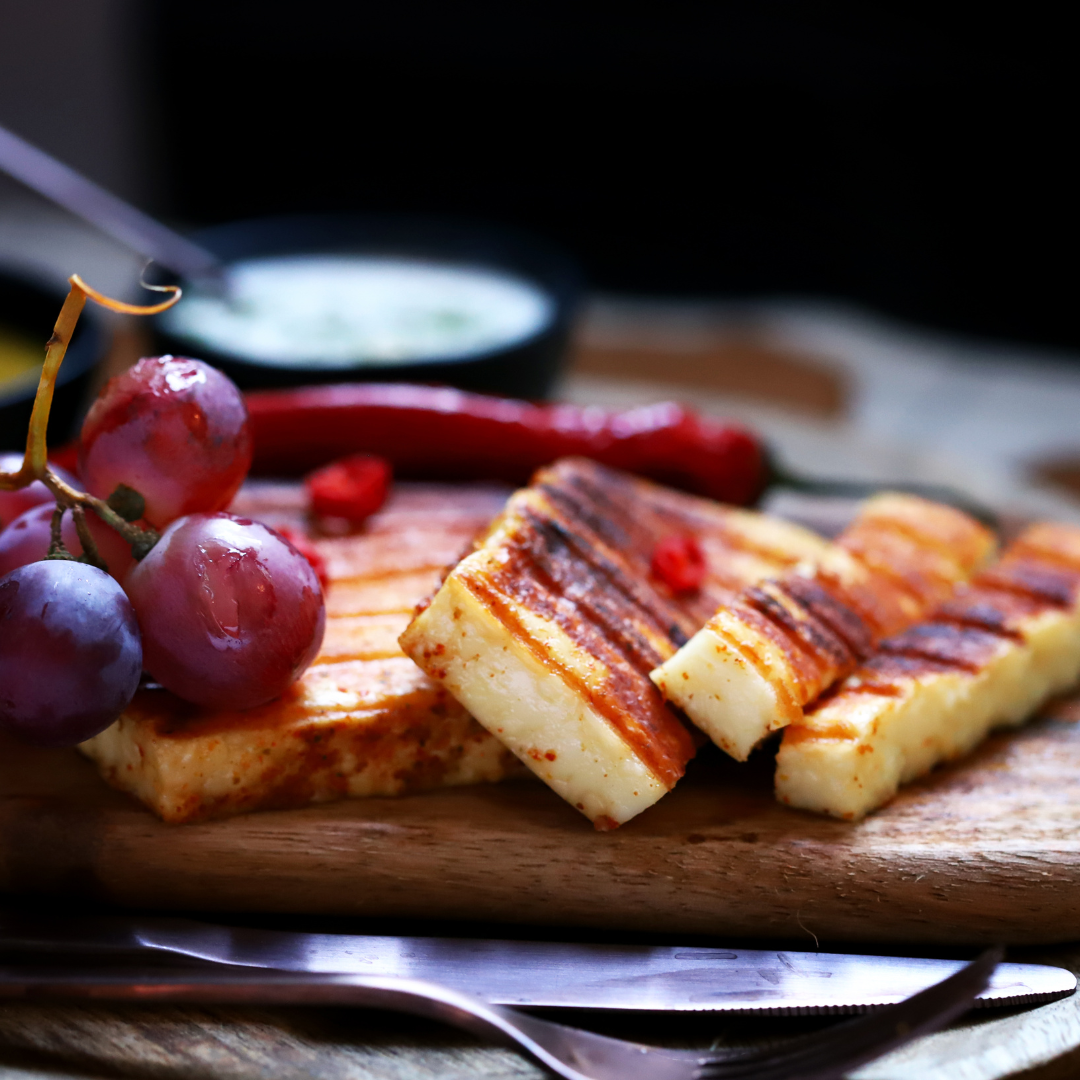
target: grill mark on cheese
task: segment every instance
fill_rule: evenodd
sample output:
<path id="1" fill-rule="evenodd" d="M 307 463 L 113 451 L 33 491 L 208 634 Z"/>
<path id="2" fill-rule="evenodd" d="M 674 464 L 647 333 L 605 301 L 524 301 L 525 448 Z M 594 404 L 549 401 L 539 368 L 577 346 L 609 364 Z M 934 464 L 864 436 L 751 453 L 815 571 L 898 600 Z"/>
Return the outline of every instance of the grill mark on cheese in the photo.
<path id="1" fill-rule="evenodd" d="M 516 572 L 496 577 L 462 570 L 457 579 L 490 611 L 516 643 L 530 652 L 545 667 L 553 671 L 613 727 L 656 777 L 669 788 L 684 774 L 686 764 L 696 751 L 691 734 L 666 705 L 649 680 L 588 623 L 561 609 L 556 598 L 538 586 L 525 563 L 517 562 Z M 510 598 L 535 614 L 553 621 L 578 644 L 607 667 L 601 686 L 592 685 L 548 650 L 521 624 Z"/>
<path id="2" fill-rule="evenodd" d="M 932 660 L 947 666 L 975 673 L 1000 651 L 1003 635 L 989 630 L 942 621 L 934 621 L 921 624 L 881 643 L 882 653 L 895 653 Z"/>
<path id="3" fill-rule="evenodd" d="M 843 596 L 838 596 L 822 578 L 815 579 L 796 574 L 789 574 L 783 580 L 783 589 L 833 633 L 856 659 L 861 659 L 870 654 L 873 647 L 873 635 L 866 617 L 862 616 Z"/>
<path id="4" fill-rule="evenodd" d="M 728 646 L 734 654 L 740 657 L 742 661 L 750 664 L 765 677 L 769 677 L 773 669 L 769 658 L 764 652 L 759 641 L 748 635 L 737 638 L 725 627 L 717 623 L 709 623 L 711 632 Z M 782 717 L 789 723 L 802 713 L 787 679 L 776 679 L 771 681 Z M 774 628 L 759 612 L 746 608 L 748 624 L 760 623 L 778 633 L 778 628 Z"/>
<path id="5" fill-rule="evenodd" d="M 544 517 L 528 506 L 523 515 L 535 530 L 536 539 L 542 541 L 551 576 L 558 579 L 561 590 L 574 589 L 576 601 L 599 613 L 610 610 L 611 614 L 603 620 L 608 632 L 617 635 L 628 612 L 634 612 L 648 620 L 658 635 L 668 639 L 673 627 L 681 635 L 695 632 L 697 626 L 678 606 L 667 601 L 643 583 L 616 553 L 602 551 L 581 528 L 574 528 L 573 523 Z M 580 571 L 589 568 L 585 575 Z"/>
<path id="6" fill-rule="evenodd" d="M 780 570 L 798 561 L 799 557 L 778 547 L 755 543 L 753 539 L 733 526 L 726 513 L 718 507 L 716 514 L 707 514 L 697 509 L 683 497 L 661 491 L 651 505 L 641 499 L 639 487 L 620 478 L 612 483 L 607 473 L 600 477 L 587 461 L 572 471 L 552 471 L 551 478 L 538 483 L 537 488 L 564 508 L 564 512 L 619 549 L 625 548 L 633 561 L 647 572 L 653 547 L 660 538 L 674 532 L 704 533 L 712 541 L 733 552 L 744 552 L 770 563 Z"/>
<path id="7" fill-rule="evenodd" d="M 824 670 L 848 670 L 855 664 L 855 657 L 844 641 L 835 634 L 792 595 L 787 581 L 783 579 L 777 582 L 768 582 L 747 589 L 745 597 L 748 604 L 776 623 L 799 648 L 808 653 Z"/>
<path id="8" fill-rule="evenodd" d="M 665 489 L 582 459 L 566 459 L 539 471 L 530 487 L 516 493 L 472 553 L 454 568 L 428 608 L 418 614 L 401 639 L 409 655 L 436 679 L 445 681 L 489 729 L 513 747 L 521 760 L 598 825 L 626 820 L 657 799 L 678 780 L 697 747 L 697 733 L 689 731 L 680 712 L 667 704 L 648 676 L 653 668 L 676 651 L 735 591 L 826 549 L 826 543 L 796 526 Z M 662 538 L 681 531 L 699 538 L 709 569 L 703 589 L 677 595 L 650 574 L 653 551 Z M 550 767 L 536 732 L 548 729 L 565 748 Z M 516 716 L 502 709 L 504 687 L 521 710 Z"/>
<path id="9" fill-rule="evenodd" d="M 1070 608 L 1075 601 L 1079 584 L 1077 571 L 1063 566 L 1051 566 L 1026 557 L 1005 560 L 979 577 L 979 584 L 988 584 L 1007 591 L 1036 598 L 1059 608 Z"/>
<path id="10" fill-rule="evenodd" d="M 752 643 L 752 636 L 756 634 L 765 643 L 780 651 L 786 660 L 789 668 L 788 674 L 803 698 L 808 693 L 815 697 L 821 688 L 824 666 L 821 657 L 807 648 L 806 644 L 784 626 L 776 622 L 768 615 L 746 601 L 745 597 L 729 608 L 751 632 L 740 643 L 742 651 L 751 653 L 761 673 L 776 684 L 787 681 L 777 677 L 781 674 L 763 651 L 758 651 Z"/>
<path id="11" fill-rule="evenodd" d="M 1063 531 L 1060 527 L 1050 523 L 1031 525 L 1010 547 L 1010 553 L 1018 558 L 1028 556 L 1045 563 L 1060 564 L 1073 571 L 1080 569 L 1080 539 L 1075 533 Z"/>
<path id="12" fill-rule="evenodd" d="M 1020 723 L 1051 694 L 1063 692 L 1080 672 L 1077 638 L 1080 633 L 1080 528 L 1045 523 L 1027 530 L 1000 561 L 939 606 L 930 619 L 886 640 L 855 673 L 808 709 L 802 721 L 786 729 L 778 760 L 777 793 L 782 802 L 852 820 L 865 815 L 891 798 L 898 786 L 928 772 L 938 762 L 967 752 L 993 728 Z M 868 764 L 875 750 L 884 751 L 881 765 Z M 873 702 L 875 696 L 896 702 Z"/>
<path id="13" fill-rule="evenodd" d="M 564 531 L 552 522 L 543 520 L 526 510 L 525 519 L 529 527 L 514 537 L 511 559 L 491 575 L 492 582 L 502 591 L 510 595 L 527 582 L 538 584 L 549 601 L 541 601 L 534 610 L 559 624 L 570 638 L 585 646 L 584 628 L 590 627 L 589 641 L 599 638 L 616 650 L 636 669 L 657 663 L 660 652 L 655 642 L 640 630 L 639 623 L 648 621 L 656 638 L 663 637 L 663 630 L 645 608 L 639 606 L 615 584 L 621 576 L 615 566 L 608 566 L 609 573 L 600 572 L 588 559 L 580 557 L 580 545 L 570 546 Z M 534 597 L 514 596 L 533 608 Z M 568 600 L 570 604 L 559 604 L 560 599 Z"/>
<path id="14" fill-rule="evenodd" d="M 883 640 L 875 653 L 852 676 L 820 696 L 806 712 L 808 720 L 843 693 L 866 693 L 897 697 L 906 690 L 903 683 L 950 671 L 977 673 L 1000 652 L 1002 642 L 1023 643 L 1023 624 L 1044 612 L 1073 606 L 1080 594 L 1080 567 L 1041 565 L 1025 554 L 1031 547 L 1018 542 L 998 564 L 981 572 L 971 584 L 937 607 L 933 619 Z M 1063 603 L 1063 596 L 1074 599 Z"/>
<path id="15" fill-rule="evenodd" d="M 894 697 L 902 693 L 904 681 L 930 674 L 940 674 L 955 669 L 953 664 L 943 662 L 930 656 L 916 653 L 890 652 L 877 652 L 846 681 L 837 684 L 815 701 L 806 711 L 806 716 L 810 718 L 832 699 L 847 690 L 887 697 Z"/>
<path id="16" fill-rule="evenodd" d="M 957 624 L 988 630 L 1017 641 L 1024 639 L 1020 629 L 1024 621 L 1045 609 L 1045 601 L 1024 593 L 1009 592 L 981 582 L 964 589 L 937 609 L 938 617 Z"/>
<path id="17" fill-rule="evenodd" d="M 633 537 L 632 532 L 635 522 L 626 520 L 622 504 L 610 501 L 602 488 L 591 501 L 575 490 L 576 484 L 555 483 L 556 477 L 552 477 L 535 485 L 535 489 L 555 507 L 559 509 L 565 518 L 576 521 L 612 547 L 625 552 L 628 559 L 634 556 L 634 538 L 639 548 L 648 542 L 645 536 Z"/>
<path id="18" fill-rule="evenodd" d="M 972 537 L 969 529 L 955 527 L 955 522 L 938 514 L 933 520 L 923 514 L 909 519 L 899 516 L 893 507 L 887 518 L 871 517 L 865 527 L 884 528 L 907 538 L 918 548 L 931 550 L 943 557 L 945 566 L 955 564 L 958 552 L 964 560 L 977 559 L 978 555 L 971 546 Z"/>
<path id="19" fill-rule="evenodd" d="M 993 537 L 982 526 L 958 511 L 911 497 L 887 495 L 868 501 L 859 518 L 818 561 L 742 591 L 706 623 L 705 630 L 652 674 L 670 701 L 679 706 L 723 749 L 741 761 L 773 730 L 802 720 L 803 711 L 870 656 L 877 642 L 901 633 L 947 597 L 993 549 Z M 941 630 L 933 642 L 915 636 L 895 640 L 884 652 L 911 654 L 916 663 L 970 664 L 988 631 L 974 628 L 969 636 L 954 627 Z M 869 692 L 887 696 L 898 692 L 879 664 L 879 671 L 867 673 Z M 775 693 L 781 685 L 791 700 L 779 701 Z M 744 659 L 758 645 L 751 664 Z"/>
<path id="20" fill-rule="evenodd" d="M 892 584 L 897 590 L 910 596 L 923 609 L 947 596 L 955 579 L 955 573 L 949 574 L 950 563 L 937 553 L 916 542 L 906 534 L 882 522 L 874 522 L 869 536 L 861 530 L 853 530 L 852 535 L 843 534 L 837 542 L 872 570 Z"/>
<path id="21" fill-rule="evenodd" d="M 654 488 L 646 500 L 638 483 L 584 460 L 574 460 L 569 467 L 558 465 L 544 472 L 532 487 L 576 536 L 584 529 L 608 549 L 619 551 L 635 585 L 648 581 L 648 589 L 639 589 L 640 595 L 648 595 L 651 603 L 662 598 L 670 601 L 677 616 L 667 624 L 679 630 L 668 635 L 678 649 L 723 604 L 731 600 L 745 586 L 748 575 L 736 565 L 739 555 L 749 556 L 765 564 L 767 573 L 779 572 L 798 561 L 798 555 L 784 552 L 782 546 L 756 543 L 727 522 L 732 512 L 718 507 L 713 515 L 694 509 L 698 504 L 681 495 Z M 651 557 L 656 544 L 664 537 L 680 531 L 698 536 L 707 559 L 706 579 L 700 590 L 674 597 L 664 585 L 651 577 Z"/>
<path id="22" fill-rule="evenodd" d="M 910 623 L 913 611 L 922 610 L 921 606 L 910 592 L 899 588 L 895 583 L 880 576 L 857 582 L 845 581 L 825 568 L 820 568 L 815 573 L 815 579 L 824 589 L 837 596 L 863 621 L 868 640 L 875 641 Z"/>

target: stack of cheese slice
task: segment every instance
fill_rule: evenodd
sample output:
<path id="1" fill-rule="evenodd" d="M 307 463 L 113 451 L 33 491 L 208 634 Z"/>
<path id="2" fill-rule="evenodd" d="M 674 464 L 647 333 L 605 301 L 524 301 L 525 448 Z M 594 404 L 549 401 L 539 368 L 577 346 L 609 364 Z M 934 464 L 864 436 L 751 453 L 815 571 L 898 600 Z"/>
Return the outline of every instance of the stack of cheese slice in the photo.
<path id="1" fill-rule="evenodd" d="M 855 821 L 890 799 L 902 784 L 930 770 L 936 763 L 965 754 L 993 728 L 1021 723 L 1049 696 L 1069 688 L 1080 676 L 1080 527 L 1044 524 L 1030 527 L 1009 548 L 1002 559 L 938 608 L 931 619 L 883 642 L 870 659 L 784 733 L 777 764 L 776 789 L 779 800 L 788 805 Z"/>
<path id="2" fill-rule="evenodd" d="M 651 674 L 666 699 L 682 708 L 694 723 L 731 756 L 743 761 L 768 734 L 799 720 L 806 706 L 868 656 L 875 643 L 913 623 L 948 596 L 989 558 L 995 545 L 990 532 L 954 508 L 906 495 L 885 494 L 866 501 L 857 519 L 822 557 L 769 582 L 745 590 L 736 600 L 721 607 L 686 645 Z"/>
<path id="3" fill-rule="evenodd" d="M 768 623 L 757 639 L 776 668 L 790 657 L 791 671 L 802 661 L 794 642 L 812 642 L 840 675 L 870 649 L 873 638 L 911 624 L 983 562 L 993 543 L 983 528 L 957 511 L 901 496 L 872 500 L 845 546 L 838 547 L 782 521 L 683 495 L 580 459 L 566 459 L 539 473 L 530 487 L 516 493 L 477 549 L 452 570 L 439 591 L 401 637 L 403 649 L 554 790 L 601 828 L 615 828 L 655 802 L 676 784 L 697 747 L 694 736 L 650 680 L 650 673 L 695 635 L 720 605 L 741 612 L 751 630 Z M 689 533 L 699 539 L 710 569 L 702 590 L 676 597 L 650 574 L 650 558 L 659 540 L 673 533 Z M 797 673 L 819 687 L 825 677 L 803 665 Z M 786 592 L 774 585 L 743 591 L 773 579 L 794 584 Z M 824 567 L 818 576 L 795 567 Z"/>
<path id="4" fill-rule="evenodd" d="M 745 586 L 827 553 L 829 543 L 796 525 L 670 490 L 582 459 L 565 459 L 538 473 L 530 487 L 517 492 L 476 549 L 451 571 L 440 589 L 400 639 L 405 652 L 543 780 L 602 829 L 616 827 L 656 801 L 676 783 L 696 749 L 695 738 L 650 682 L 648 673 L 694 633 L 714 609 Z M 709 567 L 702 590 L 676 597 L 650 575 L 651 556 L 659 540 L 673 533 L 690 533 L 700 541 Z"/>

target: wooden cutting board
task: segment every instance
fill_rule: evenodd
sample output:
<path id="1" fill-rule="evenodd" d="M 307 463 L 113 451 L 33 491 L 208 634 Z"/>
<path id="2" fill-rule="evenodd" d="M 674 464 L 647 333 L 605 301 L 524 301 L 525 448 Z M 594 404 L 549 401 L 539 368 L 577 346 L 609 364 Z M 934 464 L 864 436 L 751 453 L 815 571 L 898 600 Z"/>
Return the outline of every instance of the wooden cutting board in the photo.
<path id="1" fill-rule="evenodd" d="M 772 801 L 768 757 L 742 767 L 705 751 L 675 792 L 622 828 L 603 835 L 544 786 L 526 779 L 397 798 L 348 801 L 295 811 L 256 813 L 208 823 L 169 826 L 99 780 L 92 765 L 73 752 L 0 744 L 0 888 L 13 892 L 64 895 L 150 909 L 308 913 L 455 919 L 765 937 L 960 943 L 1065 941 L 1076 939 L 1080 906 L 1080 703 L 1063 703 L 1019 733 L 995 737 L 969 760 L 939 771 L 857 826 L 788 810 Z"/>

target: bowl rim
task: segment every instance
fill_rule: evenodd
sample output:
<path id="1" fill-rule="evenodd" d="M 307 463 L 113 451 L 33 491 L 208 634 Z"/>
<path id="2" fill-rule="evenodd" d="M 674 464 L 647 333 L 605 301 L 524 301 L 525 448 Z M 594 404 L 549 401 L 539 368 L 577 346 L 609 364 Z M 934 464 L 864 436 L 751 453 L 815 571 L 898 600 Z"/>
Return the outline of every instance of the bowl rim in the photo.
<path id="1" fill-rule="evenodd" d="M 153 318 L 155 330 L 164 340 L 215 355 L 252 368 L 288 373 L 341 376 L 345 381 L 360 371 L 381 375 L 412 370 L 478 364 L 524 349 L 547 336 L 563 333 L 576 316 L 584 291 L 584 278 L 573 259 L 546 241 L 509 226 L 419 214 L 360 214 L 308 213 L 259 216 L 222 223 L 195 231 L 191 238 L 230 263 L 263 256 L 299 254 L 359 254 L 409 258 L 478 269 L 499 269 L 540 288 L 552 302 L 550 316 L 530 333 L 481 350 L 381 361 L 328 362 L 300 357 L 290 361 L 266 361 L 182 334 L 164 325 L 161 315 Z M 365 233 L 398 238 L 374 244 L 359 239 Z M 300 236 L 326 235 L 324 243 L 300 242 Z M 449 255 L 452 250 L 463 251 L 470 246 L 478 253 L 470 257 Z M 261 234 L 266 240 L 255 245 L 243 242 Z"/>

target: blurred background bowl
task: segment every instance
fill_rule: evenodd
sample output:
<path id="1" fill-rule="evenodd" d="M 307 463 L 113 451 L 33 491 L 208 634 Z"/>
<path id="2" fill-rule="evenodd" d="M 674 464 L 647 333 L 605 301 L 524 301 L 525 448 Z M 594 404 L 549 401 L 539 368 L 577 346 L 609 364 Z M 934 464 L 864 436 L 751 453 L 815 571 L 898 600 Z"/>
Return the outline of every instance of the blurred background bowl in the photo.
<path id="1" fill-rule="evenodd" d="M 24 450 L 46 340 L 50 336 L 66 295 L 65 291 L 32 274 L 13 267 L 0 267 L 0 337 L 21 347 L 24 342 L 40 346 L 36 367 L 16 377 L 0 381 L 0 450 Z M 49 443 L 58 445 L 72 436 L 82 413 L 95 370 L 104 355 L 106 340 L 103 328 L 88 306 L 82 314 L 59 374 L 49 424 Z"/>
<path id="2" fill-rule="evenodd" d="M 243 389 L 351 381 L 410 381 L 448 384 L 468 389 L 533 398 L 544 398 L 553 387 L 567 353 L 570 331 L 582 291 L 581 276 L 572 261 L 541 242 L 510 230 L 478 227 L 427 217 L 373 217 L 342 215 L 308 215 L 266 218 L 225 224 L 198 232 L 193 238 L 218 256 L 226 266 L 257 259 L 296 256 L 353 256 L 396 260 L 459 272 L 480 271 L 521 283 L 546 298 L 546 313 L 529 331 L 483 348 L 439 355 L 429 350 L 423 355 L 373 361 L 359 354 L 353 362 L 329 361 L 316 350 L 298 352 L 289 359 L 264 357 L 223 347 L 189 327 L 179 331 L 172 311 L 154 319 L 155 351 L 202 358 L 230 375 Z"/>

